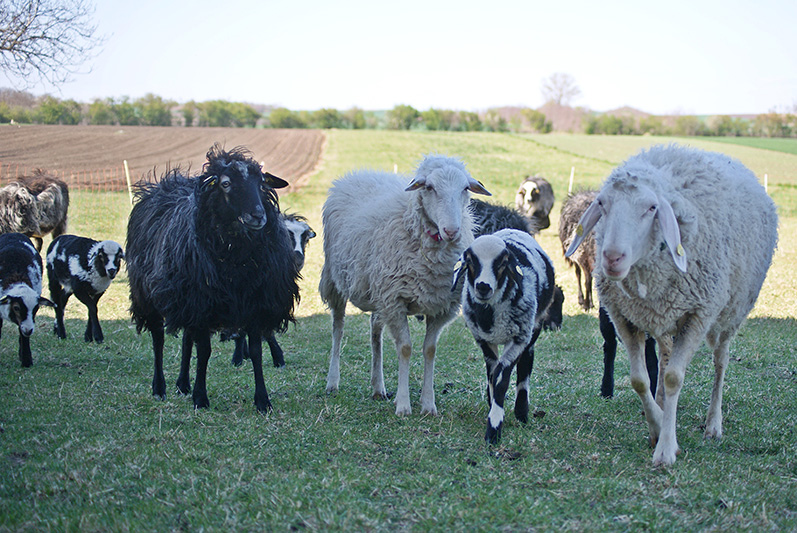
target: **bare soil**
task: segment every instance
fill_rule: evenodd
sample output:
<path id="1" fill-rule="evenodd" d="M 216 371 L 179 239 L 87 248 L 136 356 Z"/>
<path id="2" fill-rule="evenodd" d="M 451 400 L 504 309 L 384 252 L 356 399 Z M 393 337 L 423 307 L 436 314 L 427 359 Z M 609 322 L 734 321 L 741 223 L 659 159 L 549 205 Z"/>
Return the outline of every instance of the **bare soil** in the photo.
<path id="1" fill-rule="evenodd" d="M 217 142 L 228 149 L 238 146 L 245 146 L 267 171 L 291 183 L 291 191 L 301 186 L 302 180 L 318 165 L 326 138 L 322 130 L 220 128 L 145 127 L 141 126 L 76 126 L 2 125 L 0 129 L 0 183 L 5 183 L 38 168 L 57 174 L 72 187 L 81 187 L 99 173 L 108 177 L 108 189 L 125 188 L 123 161 L 127 160 L 132 182 L 150 176 L 160 176 L 169 168 L 179 167 L 191 173 L 200 173 L 208 149 Z"/>

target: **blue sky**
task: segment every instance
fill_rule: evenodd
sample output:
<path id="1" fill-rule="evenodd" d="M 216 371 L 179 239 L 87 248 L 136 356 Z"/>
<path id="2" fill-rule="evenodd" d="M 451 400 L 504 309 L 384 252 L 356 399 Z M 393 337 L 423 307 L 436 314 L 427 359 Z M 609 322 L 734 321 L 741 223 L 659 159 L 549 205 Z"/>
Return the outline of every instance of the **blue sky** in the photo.
<path id="1" fill-rule="evenodd" d="M 218 1 L 96 0 L 96 23 L 108 39 L 89 72 L 58 88 L 33 86 L 30 92 L 89 102 L 98 97 L 140 97 L 149 92 L 179 102 L 219 99 L 284 106 L 294 110 L 332 108 L 388 109 L 404 103 L 423 111 L 431 107 L 476 111 L 502 105 L 541 106 L 541 82 L 555 72 L 570 73 L 583 93 L 572 104 L 603 111 L 627 105 L 655 114 L 729 114 L 792 110 L 797 104 L 797 1 L 787 0 L 553 1 L 465 1 L 405 0 L 389 2 L 344 0 Z"/>

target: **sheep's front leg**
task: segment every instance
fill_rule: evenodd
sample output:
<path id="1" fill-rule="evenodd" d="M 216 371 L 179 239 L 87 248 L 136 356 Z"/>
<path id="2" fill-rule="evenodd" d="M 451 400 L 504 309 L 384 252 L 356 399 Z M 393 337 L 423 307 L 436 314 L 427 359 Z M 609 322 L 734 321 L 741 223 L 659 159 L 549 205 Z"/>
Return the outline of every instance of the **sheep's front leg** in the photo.
<path id="1" fill-rule="evenodd" d="M 87 295 L 82 296 L 78 294 L 75 296 L 87 307 L 88 317 L 85 333 L 84 331 L 84 341 L 102 343 L 104 339 L 98 316 L 98 310 L 97 301 L 94 297 Z"/>
<path id="2" fill-rule="evenodd" d="M 663 409 L 666 392 L 663 384 L 664 374 L 667 366 L 670 360 L 673 347 L 673 339 L 671 335 L 666 335 L 655 340 L 655 341 L 659 348 L 657 380 L 657 386 L 655 396 L 656 403 Z"/>
<path id="3" fill-rule="evenodd" d="M 274 331 L 268 331 L 265 338 L 269 348 L 272 359 L 273 366 L 276 368 L 280 368 L 285 366 L 284 353 L 276 338 Z"/>
<path id="4" fill-rule="evenodd" d="M 492 406 L 493 394 L 492 375 L 498 360 L 498 349 L 497 345 L 488 343 L 485 341 L 476 339 L 482 350 L 485 362 L 487 377 L 486 397 L 488 409 Z"/>
<path id="5" fill-rule="evenodd" d="M 439 315 L 437 316 L 426 316 L 426 331 L 423 345 L 424 369 L 423 386 L 421 396 L 421 414 L 428 413 L 434 415 L 438 414 L 435 397 L 434 386 L 434 373 L 435 365 L 436 347 L 441 331 L 452 318 L 447 315 Z"/>
<path id="6" fill-rule="evenodd" d="M 252 362 L 255 381 L 255 389 L 254 402 L 258 411 L 262 413 L 267 413 L 272 410 L 272 406 L 269 400 L 263 377 L 262 360 L 262 340 L 260 332 L 253 329 L 248 332 L 249 348 L 249 354 Z"/>
<path id="7" fill-rule="evenodd" d="M 30 337 L 23 334 L 21 330 L 19 332 L 19 349 L 18 353 L 20 362 L 22 367 L 32 367 L 32 355 L 30 347 Z"/>
<path id="8" fill-rule="evenodd" d="M 159 317 L 150 316 L 146 318 L 146 327 L 150 330 L 152 342 L 154 359 L 154 374 L 152 382 L 152 390 L 153 396 L 162 400 L 166 400 L 166 388 L 163 370 L 163 355 L 164 337 L 163 320 Z"/>
<path id="9" fill-rule="evenodd" d="M 370 328 L 372 357 L 371 366 L 371 376 L 372 398 L 376 400 L 387 399 L 387 394 L 384 382 L 383 367 L 383 353 L 382 344 L 383 324 L 380 320 L 378 314 L 375 312 L 370 315 Z"/>
<path id="10" fill-rule="evenodd" d="M 662 421 L 662 411 L 653 398 L 650 387 L 650 381 L 644 357 L 645 333 L 641 331 L 621 317 L 619 320 L 612 320 L 615 325 L 616 331 L 626 348 L 629 358 L 630 374 L 632 387 L 641 399 L 645 415 L 648 425 L 651 444 L 655 445 L 659 438 Z"/>
<path id="11" fill-rule="evenodd" d="M 534 359 L 534 345 L 541 329 L 538 326 L 535 330 L 531 341 L 522 352 L 519 357 L 517 365 L 517 383 L 515 407 L 514 408 L 515 416 L 521 423 L 528 423 L 529 401 L 529 393 L 530 377 L 533 369 Z"/>
<path id="12" fill-rule="evenodd" d="M 511 342 L 505 345 L 503 356 L 497 362 L 490 377 L 490 381 L 492 389 L 492 401 L 488 417 L 488 422 L 485 437 L 486 442 L 490 444 L 497 444 L 500 439 L 504 416 L 505 411 L 504 407 L 505 399 L 511 378 L 512 371 L 519 357 L 526 344 L 518 344 Z"/>
<path id="13" fill-rule="evenodd" d="M 345 320 L 345 301 L 340 302 L 340 298 L 336 298 L 330 301 L 332 320 L 332 343 L 326 389 L 327 394 L 338 390 L 340 379 L 340 359 L 342 338 Z"/>
<path id="14" fill-rule="evenodd" d="M 714 359 L 715 375 L 710 404 L 706 419 L 705 437 L 719 439 L 722 437 L 722 407 L 723 387 L 725 374 L 729 359 L 729 346 L 733 333 L 726 332 L 715 337 L 709 336 L 708 340 L 714 354 Z"/>
<path id="15" fill-rule="evenodd" d="M 181 348 L 181 361 L 180 372 L 176 382 L 176 386 L 179 392 L 186 395 L 191 392 L 190 381 L 190 363 L 194 344 L 191 334 L 187 329 L 183 333 Z"/>
<path id="16" fill-rule="evenodd" d="M 197 366 L 195 382 L 192 396 L 195 409 L 208 408 L 209 404 L 206 387 L 206 376 L 209 359 L 211 354 L 210 333 L 206 330 L 197 330 L 190 333 L 196 346 L 197 356 Z"/>
<path id="17" fill-rule="evenodd" d="M 396 397 L 396 415 L 407 415 L 411 414 L 411 409 L 409 391 L 409 373 L 411 354 L 412 349 L 409 328 L 406 316 L 403 316 L 390 323 L 391 332 L 395 340 L 396 349 L 398 357 L 398 385 Z"/>

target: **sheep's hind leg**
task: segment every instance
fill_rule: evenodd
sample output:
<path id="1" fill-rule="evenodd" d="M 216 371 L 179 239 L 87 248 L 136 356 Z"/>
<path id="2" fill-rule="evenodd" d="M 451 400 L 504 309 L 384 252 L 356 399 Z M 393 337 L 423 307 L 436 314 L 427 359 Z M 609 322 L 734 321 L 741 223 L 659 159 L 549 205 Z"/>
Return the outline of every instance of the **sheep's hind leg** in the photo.
<path id="1" fill-rule="evenodd" d="M 192 396 L 195 409 L 208 408 L 210 404 L 208 399 L 206 385 L 206 376 L 209 359 L 211 354 L 210 335 L 209 331 L 205 330 L 198 330 L 191 333 L 193 339 L 196 346 L 197 356 L 197 366 L 195 382 Z"/>
<path id="2" fill-rule="evenodd" d="M 706 420 L 705 437 L 719 439 L 722 437 L 722 404 L 724 377 L 729 360 L 729 349 L 730 339 L 734 336 L 729 333 L 724 333 L 718 336 L 709 335 L 708 340 L 714 354 L 714 359 L 715 375 L 710 404 Z"/>
<path id="3" fill-rule="evenodd" d="M 370 315 L 370 329 L 372 357 L 371 368 L 371 376 L 372 398 L 377 400 L 388 398 L 384 382 L 383 365 L 383 353 L 382 344 L 383 324 L 379 319 L 379 315 L 375 312 Z"/>
<path id="4" fill-rule="evenodd" d="M 276 368 L 280 368 L 285 366 L 284 353 L 276 338 L 275 334 L 272 330 L 266 333 L 265 339 L 269 347 L 273 365 Z"/>
<path id="5" fill-rule="evenodd" d="M 533 369 L 534 359 L 534 344 L 538 335 L 540 330 L 536 329 L 532 341 L 523 351 L 520 355 L 517 365 L 517 381 L 516 398 L 514 410 L 515 416 L 521 423 L 528 423 L 529 403 L 529 391 L 530 377 Z"/>
<path id="6" fill-rule="evenodd" d="M 149 330 L 151 334 L 154 358 L 154 374 L 152 382 L 152 390 L 153 396 L 162 400 L 166 400 L 166 388 L 163 370 L 163 355 L 164 337 L 163 320 L 159 317 L 150 317 L 146 319 L 146 326 Z"/>
<path id="7" fill-rule="evenodd" d="M 345 320 L 345 308 L 346 302 L 337 297 L 329 301 L 332 317 L 332 345 L 330 353 L 330 357 L 329 368 L 327 378 L 326 392 L 330 393 L 338 390 L 340 379 L 340 359 L 342 339 Z"/>
<path id="8" fill-rule="evenodd" d="M 255 389 L 254 402 L 258 411 L 262 413 L 267 413 L 273 410 L 270 402 L 264 382 L 262 364 L 262 340 L 260 332 L 256 330 L 252 330 L 248 332 L 249 348 L 249 353 L 252 363 L 255 382 Z"/>
<path id="9" fill-rule="evenodd" d="M 179 392 L 186 395 L 191 392 L 190 381 L 190 363 L 194 344 L 191 334 L 187 329 L 183 333 L 181 348 L 181 363 L 179 376 L 176 381 L 176 385 Z"/>
<path id="10" fill-rule="evenodd" d="M 391 332 L 395 340 L 395 344 L 398 357 L 398 384 L 396 396 L 396 415 L 408 415 L 412 413 L 409 394 L 409 373 L 411 354 L 412 349 L 409 328 L 406 316 L 398 319 L 391 323 Z"/>

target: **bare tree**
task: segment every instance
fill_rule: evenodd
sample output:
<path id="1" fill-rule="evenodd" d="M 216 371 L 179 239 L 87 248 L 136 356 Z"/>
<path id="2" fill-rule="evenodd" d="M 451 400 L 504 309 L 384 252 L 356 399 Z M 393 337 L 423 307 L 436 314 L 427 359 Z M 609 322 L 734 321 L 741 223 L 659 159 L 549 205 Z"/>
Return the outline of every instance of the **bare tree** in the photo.
<path id="1" fill-rule="evenodd" d="M 28 87 L 34 84 L 34 77 L 56 86 L 67 82 L 87 60 L 93 58 L 98 47 L 104 42 L 106 38 L 96 35 L 97 26 L 93 24 L 94 6 L 89 0 L 0 0 L 0 70 L 10 78 L 18 79 L 21 84 Z"/>
<path id="2" fill-rule="evenodd" d="M 570 75 L 565 73 L 555 73 L 543 81 L 541 89 L 544 98 L 546 102 L 552 101 L 559 105 L 568 106 L 573 99 L 581 95 L 581 91 L 577 85 L 574 78 Z"/>

